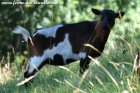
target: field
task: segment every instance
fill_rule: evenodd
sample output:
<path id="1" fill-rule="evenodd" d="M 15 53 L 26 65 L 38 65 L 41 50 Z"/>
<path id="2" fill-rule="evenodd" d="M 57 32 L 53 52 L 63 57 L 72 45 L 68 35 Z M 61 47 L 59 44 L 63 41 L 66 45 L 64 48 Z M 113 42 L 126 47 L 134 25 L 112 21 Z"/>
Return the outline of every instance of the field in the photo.
<path id="1" fill-rule="evenodd" d="M 135 60 L 135 53 L 131 52 L 133 51 L 131 47 L 130 48 L 127 44 L 123 44 L 125 50 L 117 48 L 110 53 L 108 54 L 106 49 L 104 53 L 100 57 L 95 59 L 91 58 L 92 61 L 91 61 L 90 65 L 89 70 L 86 71 L 83 76 L 79 77 L 79 63 L 78 61 L 65 66 L 53 66 L 47 65 L 42 69 L 40 71 L 37 76 L 35 76 L 34 80 L 31 85 L 30 87 L 25 87 L 24 85 L 18 86 L 15 85 L 20 82 L 23 78 L 24 67 L 21 67 L 13 63 L 9 69 L 8 68 L 3 69 L 3 75 L 1 72 L 0 81 L 0 93 L 51 93 L 100 93 L 140 93 L 140 90 L 139 85 L 140 85 L 138 77 L 135 73 L 134 75 L 133 66 L 133 64 Z M 118 60 L 114 62 L 113 60 Z"/>
<path id="2" fill-rule="evenodd" d="M 51 0 L 53 1 L 57 1 L 57 4 L 38 5 L 34 4 L 12 5 L 4 5 L 0 4 L 0 93 L 140 93 L 140 85 L 139 76 L 135 73 L 134 68 L 134 63 L 138 61 L 136 61 L 137 49 L 140 49 L 140 0 Z M 91 8 L 100 9 L 98 10 L 109 9 L 114 11 L 117 13 L 122 11 L 125 13 L 123 18 L 118 18 L 115 20 L 115 24 L 112 30 L 107 42 L 103 53 L 100 57 L 96 58 L 91 58 L 89 54 L 89 58 L 91 59 L 90 67 L 81 77 L 79 74 L 79 61 L 69 64 L 65 66 L 53 66 L 47 65 L 43 67 L 35 77 L 33 81 L 29 87 L 25 87 L 24 85 L 18 86 L 16 85 L 24 79 L 24 74 L 26 66 L 28 59 L 28 51 L 26 42 L 23 42 L 23 38 L 19 35 L 13 35 L 12 32 L 14 28 L 20 25 L 28 29 L 30 33 L 34 33 L 37 28 L 47 27 L 59 24 L 66 24 L 75 23 L 88 20 L 91 21 L 99 20 L 101 16 L 94 15 L 91 11 Z M 16 1 L 35 1 L 33 0 L 13 0 Z M 41 0 L 34 0 L 37 1 L 43 1 Z M 12 1 L 10 0 L 6 0 L 7 1 Z"/>

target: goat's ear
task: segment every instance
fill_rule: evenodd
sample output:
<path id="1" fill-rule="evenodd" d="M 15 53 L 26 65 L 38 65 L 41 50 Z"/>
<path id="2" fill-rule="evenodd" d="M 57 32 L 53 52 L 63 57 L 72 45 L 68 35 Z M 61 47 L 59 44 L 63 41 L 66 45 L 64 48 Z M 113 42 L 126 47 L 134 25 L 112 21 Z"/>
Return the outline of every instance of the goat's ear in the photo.
<path id="1" fill-rule="evenodd" d="M 124 12 L 120 12 L 116 13 L 116 18 L 122 18 L 124 16 Z"/>
<path id="2" fill-rule="evenodd" d="M 94 14 L 99 15 L 100 15 L 101 12 L 99 10 L 95 9 L 91 8 L 93 9 L 91 9 Z"/>

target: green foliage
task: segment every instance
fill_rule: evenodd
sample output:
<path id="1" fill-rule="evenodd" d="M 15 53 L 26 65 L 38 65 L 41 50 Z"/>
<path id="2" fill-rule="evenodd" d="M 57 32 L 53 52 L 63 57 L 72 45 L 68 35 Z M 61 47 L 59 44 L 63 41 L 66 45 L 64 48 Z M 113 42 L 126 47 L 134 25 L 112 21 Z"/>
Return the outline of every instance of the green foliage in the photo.
<path id="1" fill-rule="evenodd" d="M 123 91 L 128 91 L 128 93 L 139 93 L 140 89 L 138 88 L 139 84 L 138 79 L 135 75 L 134 76 L 132 71 L 134 58 L 135 56 L 136 48 L 140 48 L 140 20 L 139 16 L 140 12 L 140 0 L 54 0 L 54 2 L 58 2 L 58 4 L 37 5 L 33 4 L 15 5 L 4 5 L 0 4 L 0 61 L 3 57 L 12 63 L 11 70 L 12 75 L 5 73 L 6 74 L 4 78 L 4 83 L 0 84 L 0 93 L 28 93 L 26 92 L 33 93 L 46 93 L 46 91 L 49 93 L 70 93 L 78 88 L 89 93 L 126 93 Z M 80 79 L 79 74 L 79 68 L 77 68 L 80 64 L 73 64 L 66 66 L 70 71 L 57 67 L 50 66 L 46 68 L 44 68 L 36 78 L 31 87 L 32 88 L 27 89 L 23 86 L 17 87 L 16 85 L 23 77 L 22 73 L 25 71 L 20 66 L 25 59 L 27 60 L 28 53 L 27 52 L 27 46 L 25 42 L 22 42 L 21 36 L 13 35 L 12 31 L 18 24 L 26 28 L 32 33 L 37 29 L 35 28 L 48 27 L 57 24 L 73 23 L 86 20 L 98 20 L 98 17 L 91 12 L 91 8 L 104 9 L 109 9 L 113 10 L 117 12 L 120 11 L 124 11 L 125 13 L 124 17 L 121 20 L 117 19 L 115 25 L 113 29 L 106 45 L 105 50 L 102 56 L 97 59 L 103 67 L 96 65 L 93 61 L 90 65 L 90 69 L 88 75 L 79 87 L 77 85 Z M 115 80 L 119 86 L 116 86 L 109 76 L 106 72 L 107 70 L 109 73 Z M 27 1 L 40 1 L 44 1 L 42 0 L 29 0 Z M 12 1 L 10 0 L 1 0 L 1 2 L 8 1 Z M 6 80 L 8 76 L 11 79 Z M 27 0 L 22 0 L 22 1 L 26 2 Z M 13 58 L 9 58 L 13 56 Z M 0 80 L 1 82 L 1 75 Z"/>
<path id="2" fill-rule="evenodd" d="M 111 9 L 117 11 L 122 11 L 122 9 L 125 13 L 125 15 L 122 21 L 117 21 L 112 33 L 114 34 L 112 38 L 122 38 L 128 40 L 129 42 L 133 41 L 134 42 L 139 46 L 140 41 L 139 39 L 140 33 L 139 35 L 140 27 L 139 25 L 140 19 L 135 19 L 139 17 L 139 9 L 140 1 L 138 0 L 106 0 L 108 1 L 100 0 L 87 0 L 89 1 L 83 0 L 79 0 L 81 1 L 75 0 L 56 0 L 57 4 L 39 5 L 32 4 L 16 5 L 1 5 L 0 8 L 0 13 L 1 11 L 0 17 L 1 21 L 0 26 L 1 26 L 0 31 L 0 38 L 1 44 L 0 48 L 1 50 L 1 54 L 0 56 L 6 55 L 6 52 L 9 51 L 11 52 L 12 47 L 17 48 L 14 50 L 22 51 L 26 50 L 25 45 L 21 45 L 25 46 L 22 49 L 18 49 L 16 46 L 20 47 L 17 42 L 20 40 L 16 38 L 14 37 L 11 31 L 18 25 L 20 25 L 26 28 L 32 33 L 36 30 L 36 28 L 52 26 L 52 25 L 64 23 L 73 23 L 85 20 L 95 20 L 95 15 L 91 13 L 91 8 L 95 8 L 102 9 L 106 8 L 107 9 Z M 29 0 L 29 2 L 34 2 L 31 0 Z M 22 0 L 25 2 L 28 0 Z M 9 1 L 11 0 L 6 0 Z M 118 35 L 115 34 L 117 33 Z M 20 39 L 21 42 L 21 37 Z"/>

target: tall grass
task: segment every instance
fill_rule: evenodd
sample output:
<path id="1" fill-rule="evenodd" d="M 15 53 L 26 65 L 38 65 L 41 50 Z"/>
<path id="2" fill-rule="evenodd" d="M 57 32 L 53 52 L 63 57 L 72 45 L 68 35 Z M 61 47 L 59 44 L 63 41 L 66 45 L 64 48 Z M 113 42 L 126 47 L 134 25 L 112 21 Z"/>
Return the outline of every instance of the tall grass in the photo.
<path id="1" fill-rule="evenodd" d="M 94 59 L 89 56 L 92 61 L 91 61 L 89 69 L 80 78 L 79 73 L 79 62 L 74 63 L 64 66 L 52 66 L 48 65 L 43 68 L 35 78 L 33 82 L 30 87 L 26 88 L 24 85 L 20 86 L 16 86 L 16 84 L 23 80 L 23 74 L 24 70 L 18 65 L 17 66 L 16 60 L 11 64 L 11 68 L 10 69 L 6 69 L 3 73 L 0 73 L 0 93 L 73 93 L 123 93 L 140 93 L 139 83 L 139 79 L 137 75 L 134 74 L 133 69 L 133 64 L 135 55 L 134 50 L 130 45 L 125 42 L 124 41 L 123 48 L 121 46 L 111 50 L 109 54 L 108 53 L 106 48 L 105 52 L 98 58 Z M 2 68 L 0 69 L 4 69 L 6 68 Z M 15 55 L 17 58 L 16 54 Z"/>

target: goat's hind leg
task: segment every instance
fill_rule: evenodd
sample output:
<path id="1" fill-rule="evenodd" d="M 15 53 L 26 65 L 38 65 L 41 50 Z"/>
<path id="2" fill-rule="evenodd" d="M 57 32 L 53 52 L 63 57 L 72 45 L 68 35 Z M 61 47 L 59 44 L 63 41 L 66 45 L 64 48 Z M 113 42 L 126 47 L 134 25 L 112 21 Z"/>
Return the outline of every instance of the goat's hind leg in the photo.
<path id="1" fill-rule="evenodd" d="M 84 74 L 85 71 L 89 68 L 89 64 L 90 62 L 89 58 L 85 58 L 85 59 L 80 60 L 80 76 Z"/>

